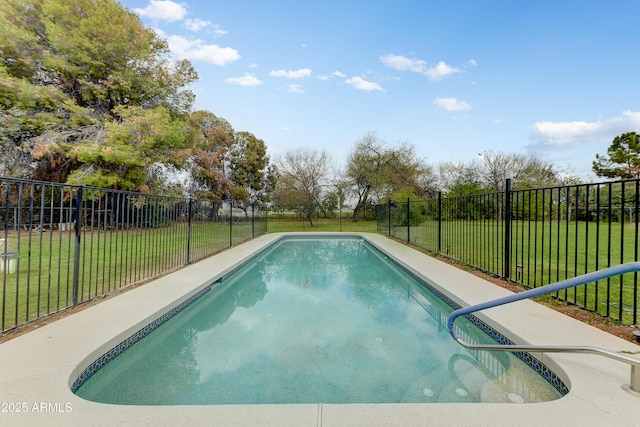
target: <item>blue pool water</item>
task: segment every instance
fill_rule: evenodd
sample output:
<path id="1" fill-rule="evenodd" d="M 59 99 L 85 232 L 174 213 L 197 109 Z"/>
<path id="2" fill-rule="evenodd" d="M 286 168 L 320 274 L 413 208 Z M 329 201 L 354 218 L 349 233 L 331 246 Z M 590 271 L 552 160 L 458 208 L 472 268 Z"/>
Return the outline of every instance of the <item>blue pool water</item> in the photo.
<path id="1" fill-rule="evenodd" d="M 557 399 L 562 393 L 510 352 L 470 352 L 453 341 L 445 327 L 445 318 L 453 310 L 421 283 L 364 240 L 356 237 L 334 238 L 285 238 L 223 280 L 213 285 L 209 291 L 103 367 L 81 384 L 76 393 L 86 399 L 99 402 L 134 405 L 316 403 L 481 402 L 536 402 Z M 490 338 L 465 319 L 457 322 L 467 341 L 490 342 Z"/>

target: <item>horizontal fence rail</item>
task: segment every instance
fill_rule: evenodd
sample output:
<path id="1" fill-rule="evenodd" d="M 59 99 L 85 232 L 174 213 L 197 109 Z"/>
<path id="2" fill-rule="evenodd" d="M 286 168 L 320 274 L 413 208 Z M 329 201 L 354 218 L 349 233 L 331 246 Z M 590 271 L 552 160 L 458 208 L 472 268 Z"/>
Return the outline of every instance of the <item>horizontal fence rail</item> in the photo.
<path id="1" fill-rule="evenodd" d="M 234 203 L 164 196 L 34 181 L 0 178 L 0 333 L 125 287 L 166 273 L 216 253 L 266 232 L 266 212 L 256 207 L 231 207 Z"/>
<path id="2" fill-rule="evenodd" d="M 521 190 L 512 190 L 510 180 L 506 180 L 504 192 L 447 197 L 440 194 L 435 199 L 376 205 L 377 231 L 496 276 L 521 284 L 527 288 L 535 288 L 608 267 L 639 260 L 639 246 L 640 180 L 634 180 Z M 608 278 L 554 293 L 553 297 L 627 325 L 637 325 L 639 312 L 638 273 L 628 273 L 615 278 Z"/>

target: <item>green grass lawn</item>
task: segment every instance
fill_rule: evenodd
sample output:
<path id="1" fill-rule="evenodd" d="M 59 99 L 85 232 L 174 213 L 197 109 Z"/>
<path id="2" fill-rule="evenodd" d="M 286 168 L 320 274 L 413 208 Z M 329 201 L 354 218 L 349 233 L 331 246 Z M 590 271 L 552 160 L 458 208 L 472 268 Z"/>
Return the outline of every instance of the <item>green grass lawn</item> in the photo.
<path id="1" fill-rule="evenodd" d="M 82 302 L 185 265 L 188 260 L 192 262 L 227 248 L 230 244 L 229 224 L 211 222 L 203 223 L 194 222 L 189 233 L 186 224 L 175 224 L 166 227 L 129 230 L 85 230 L 81 232 L 79 250 L 77 254 L 75 233 L 55 230 L 50 232 L 13 232 L 9 234 L 8 250 L 19 255 L 18 270 L 11 274 L 0 273 L 0 301 L 2 305 L 2 331 L 73 305 L 74 261 L 78 258 L 78 276 L 77 302 Z M 251 237 L 250 224 L 233 225 L 234 245 Z M 190 240 L 190 251 L 186 249 Z"/>
<path id="2" fill-rule="evenodd" d="M 267 229 L 269 233 L 278 232 L 292 232 L 296 231 L 317 232 L 377 232 L 377 224 L 375 220 L 366 220 L 352 221 L 351 218 L 339 218 L 329 219 L 321 218 L 313 220 L 313 224 L 310 224 L 308 220 L 298 218 L 280 219 L 270 217 L 267 222 Z"/>

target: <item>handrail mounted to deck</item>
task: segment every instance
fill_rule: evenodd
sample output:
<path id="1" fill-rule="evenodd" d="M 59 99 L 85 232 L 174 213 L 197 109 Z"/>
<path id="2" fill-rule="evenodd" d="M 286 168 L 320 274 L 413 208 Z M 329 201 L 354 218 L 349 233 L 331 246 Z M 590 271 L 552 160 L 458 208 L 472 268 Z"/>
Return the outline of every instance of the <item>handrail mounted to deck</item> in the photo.
<path id="1" fill-rule="evenodd" d="M 539 296 L 627 273 L 640 272 L 640 262 L 631 262 L 603 269 L 540 287 L 482 303 L 455 310 L 448 316 L 447 323 L 449 331 L 453 338 L 466 348 L 478 350 L 497 350 L 515 352 L 550 352 L 589 353 L 598 354 L 629 364 L 631 368 L 631 375 L 630 384 L 622 386 L 626 390 L 640 397 L 640 359 L 624 354 L 593 346 L 551 346 L 529 345 L 471 344 L 461 339 L 455 330 L 454 323 L 457 317 L 462 316 L 478 311 L 502 305 L 521 300 Z"/>

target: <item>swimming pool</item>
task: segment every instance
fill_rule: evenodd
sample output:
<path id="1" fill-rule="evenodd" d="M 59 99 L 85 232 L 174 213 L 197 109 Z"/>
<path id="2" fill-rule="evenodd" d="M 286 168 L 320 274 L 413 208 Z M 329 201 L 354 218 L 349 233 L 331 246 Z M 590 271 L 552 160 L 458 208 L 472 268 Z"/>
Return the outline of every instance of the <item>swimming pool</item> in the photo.
<path id="1" fill-rule="evenodd" d="M 468 352 L 451 339 L 445 326 L 445 320 L 454 303 L 430 285 L 420 281 L 359 236 L 304 236 L 281 239 L 231 274 L 204 289 L 158 321 L 154 321 L 91 363 L 74 382 L 73 388 L 79 396 L 92 401 L 132 405 L 303 403 L 496 402 L 539 402 L 557 399 L 569 390 L 543 363 L 527 355 L 520 355 L 528 364 L 536 367 L 540 376 L 521 360 L 506 352 Z M 487 343 L 490 339 L 481 329 L 500 340 L 507 339 L 477 319 L 473 322 L 460 322 L 461 332 L 471 341 Z"/>

